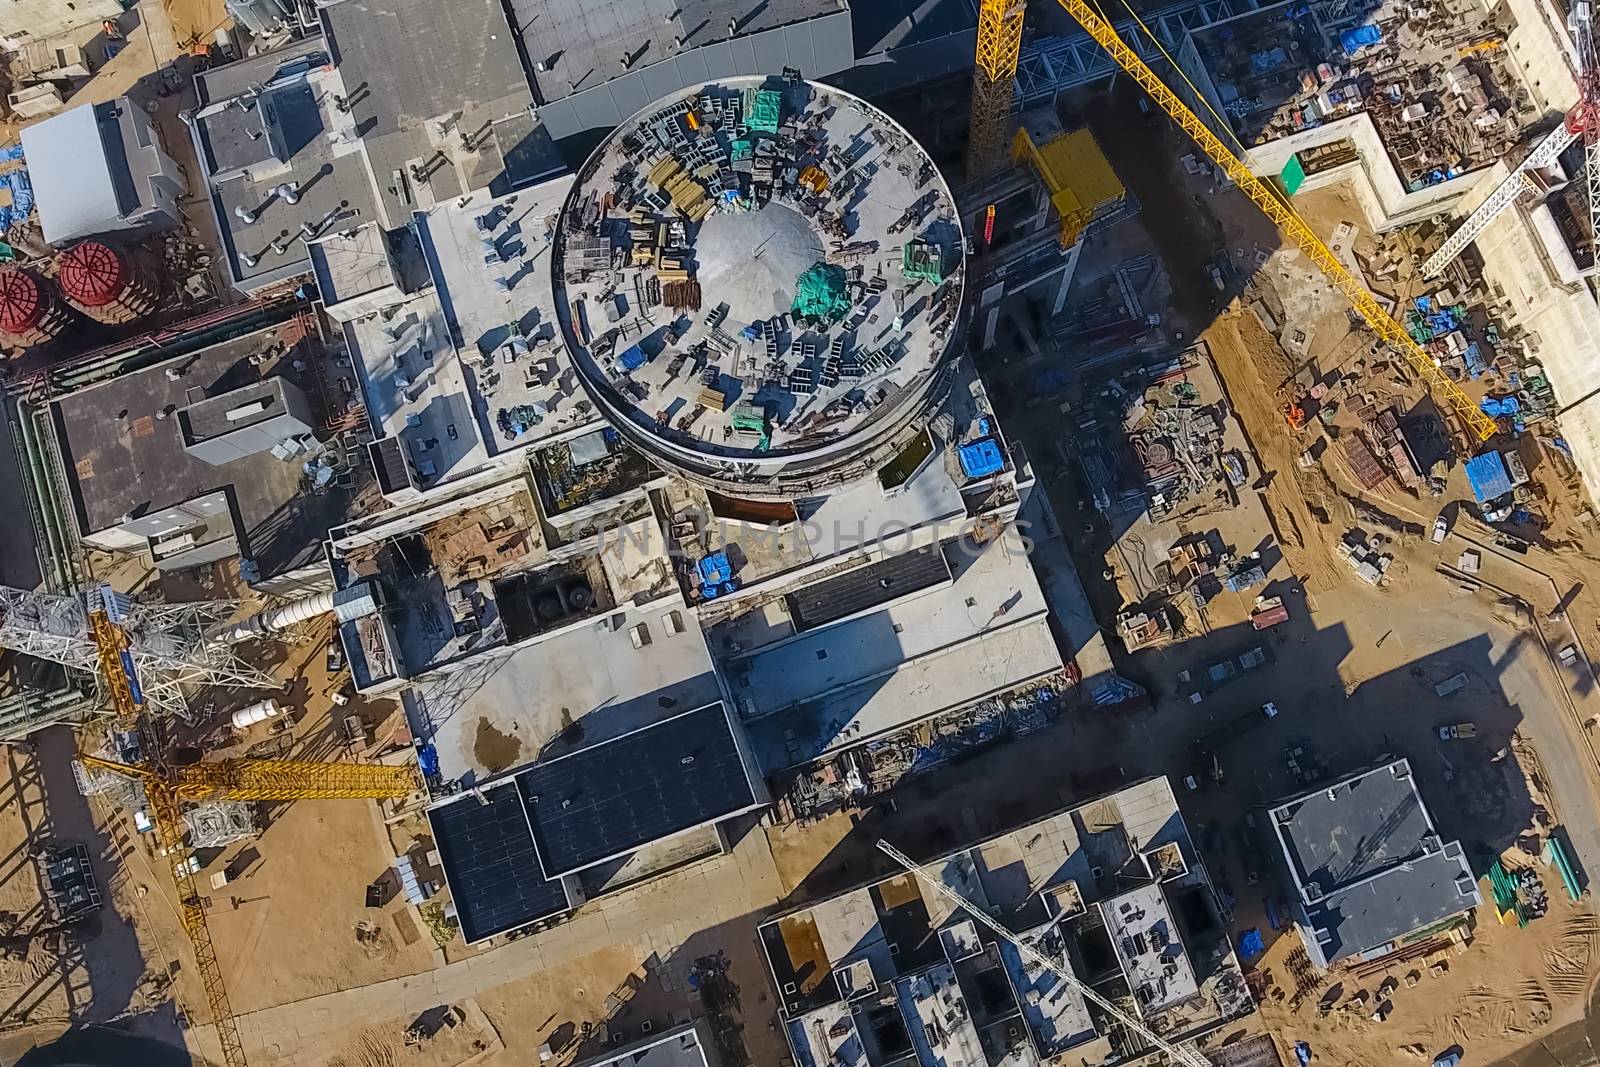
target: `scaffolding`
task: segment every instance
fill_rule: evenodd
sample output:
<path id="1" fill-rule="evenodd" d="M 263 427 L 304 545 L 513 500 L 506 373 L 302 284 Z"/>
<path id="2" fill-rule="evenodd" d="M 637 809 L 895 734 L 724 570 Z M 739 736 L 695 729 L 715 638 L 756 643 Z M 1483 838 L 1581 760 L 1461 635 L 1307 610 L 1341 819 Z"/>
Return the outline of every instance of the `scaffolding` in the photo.
<path id="1" fill-rule="evenodd" d="M 237 801 L 217 801 L 199 805 L 184 812 L 183 817 L 189 832 L 190 844 L 195 848 L 217 848 L 254 836 L 257 831 L 253 804 Z"/>
<path id="2" fill-rule="evenodd" d="M 240 612 L 236 601 L 216 601 L 170 604 L 129 602 L 118 624 L 127 639 L 126 651 L 141 688 L 144 705 L 156 713 L 190 719 L 184 688 L 212 686 L 254 689 L 273 688 L 277 684 L 269 675 L 245 662 L 232 646 L 212 636 Z M 95 676 L 105 683 L 101 668 L 101 651 L 93 632 L 87 595 L 60 595 L 0 586 L 0 646 Z"/>

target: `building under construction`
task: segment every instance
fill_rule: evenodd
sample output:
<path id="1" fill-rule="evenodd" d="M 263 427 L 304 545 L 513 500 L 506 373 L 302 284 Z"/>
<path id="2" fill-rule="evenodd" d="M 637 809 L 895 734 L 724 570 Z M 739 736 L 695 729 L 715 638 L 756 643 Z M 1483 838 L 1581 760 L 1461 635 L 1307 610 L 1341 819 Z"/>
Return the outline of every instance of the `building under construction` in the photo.
<path id="1" fill-rule="evenodd" d="M 779 996 L 779 1017 L 797 1062 L 823 1064 L 848 1056 L 867 1064 L 1050 1063 L 1063 1056 L 1100 1064 L 1136 1063 L 1161 1053 L 1081 991 L 1085 986 L 1169 1043 L 1198 1040 L 1255 1011 L 1226 929 L 1230 918 L 1201 861 L 1167 779 L 1151 778 L 921 865 L 925 875 L 998 918 L 1010 936 L 998 937 L 909 872 L 872 883 L 763 923 L 759 933 Z M 1017 940 L 1029 944 L 1072 983 L 1017 950 Z"/>

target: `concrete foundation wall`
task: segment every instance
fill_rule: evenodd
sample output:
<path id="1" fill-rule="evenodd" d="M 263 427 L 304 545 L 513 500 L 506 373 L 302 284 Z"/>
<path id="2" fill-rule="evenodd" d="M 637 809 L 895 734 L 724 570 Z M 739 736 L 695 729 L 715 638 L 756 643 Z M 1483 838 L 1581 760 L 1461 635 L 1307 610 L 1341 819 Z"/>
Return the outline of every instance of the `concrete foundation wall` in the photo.
<path id="1" fill-rule="evenodd" d="M 1423 221 L 1431 215 L 1458 210 L 1459 201 L 1476 186 L 1486 170 L 1471 171 L 1456 178 L 1415 191 L 1408 190 L 1394 166 L 1368 113 L 1358 114 L 1255 147 L 1244 160 L 1254 174 L 1264 177 L 1277 177 L 1295 153 L 1342 141 L 1352 141 L 1358 153 L 1358 160 L 1308 176 L 1301 190 L 1310 191 L 1346 181 L 1351 185 L 1372 226 L 1380 232 Z"/>

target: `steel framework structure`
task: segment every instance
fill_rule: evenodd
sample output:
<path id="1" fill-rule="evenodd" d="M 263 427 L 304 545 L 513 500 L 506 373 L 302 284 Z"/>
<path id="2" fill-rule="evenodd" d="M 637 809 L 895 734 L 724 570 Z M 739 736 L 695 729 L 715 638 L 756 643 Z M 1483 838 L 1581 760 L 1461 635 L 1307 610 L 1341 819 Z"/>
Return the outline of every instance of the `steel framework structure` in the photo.
<path id="1" fill-rule="evenodd" d="M 1056 0 L 1139 86 L 1195 141 L 1198 146 L 1284 234 L 1350 302 L 1371 330 L 1392 350 L 1402 357 L 1426 384 L 1432 394 L 1455 414 L 1466 432 L 1484 441 L 1498 433 L 1498 426 L 1438 366 L 1277 193 L 1250 170 L 1117 33 L 1085 0 Z"/>
<path id="2" fill-rule="evenodd" d="M 1421 273 L 1427 278 L 1436 277 L 1480 235 L 1492 221 L 1513 205 L 1525 192 L 1538 191 L 1531 185 L 1530 172 L 1551 165 L 1563 151 L 1577 139 L 1578 134 L 1565 121 L 1541 141 L 1533 150 L 1491 194 L 1446 240 L 1437 251 L 1424 262 Z"/>
<path id="3" fill-rule="evenodd" d="M 127 698 L 160 713 L 188 717 L 184 688 L 204 685 L 243 688 L 273 688 L 277 683 L 267 674 L 243 660 L 232 646 L 210 636 L 239 611 L 237 601 L 220 601 L 168 604 L 131 602 L 122 618 L 114 623 L 99 606 L 97 593 L 60 595 L 0 586 L 0 646 L 97 675 L 109 687 L 108 698 L 120 720 L 128 717 Z M 142 692 L 131 694 L 108 682 L 112 673 L 124 673 L 115 649 L 123 650 L 130 655 Z"/>
<path id="4" fill-rule="evenodd" d="M 968 179 L 975 180 L 993 172 L 1005 163 L 1009 144 L 1009 124 L 1021 46 L 1026 0 L 981 0 L 977 33 L 976 57 L 972 93 L 968 151 Z"/>
<path id="5" fill-rule="evenodd" d="M 205 915 L 205 902 L 198 891 L 183 843 L 186 831 L 183 802 L 244 801 L 274 801 L 359 798 L 404 798 L 421 785 L 412 767 L 237 759 L 192 765 L 163 772 L 151 767 L 129 765 L 82 753 L 78 760 L 87 769 L 109 772 L 143 784 L 160 842 L 169 858 L 178 898 L 179 916 L 194 949 L 197 967 L 212 1015 L 225 1067 L 246 1067 L 243 1045 Z"/>

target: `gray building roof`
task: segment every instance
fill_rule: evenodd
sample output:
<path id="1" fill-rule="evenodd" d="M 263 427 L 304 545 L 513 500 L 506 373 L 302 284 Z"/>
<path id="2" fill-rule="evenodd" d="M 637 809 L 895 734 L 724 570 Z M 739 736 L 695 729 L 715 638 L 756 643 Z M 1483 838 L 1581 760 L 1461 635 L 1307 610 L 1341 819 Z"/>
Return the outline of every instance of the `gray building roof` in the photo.
<path id="1" fill-rule="evenodd" d="M 317 235 L 352 227 L 376 217 L 372 186 L 347 115 L 340 114 L 334 101 L 336 78 L 329 70 L 328 43 L 312 37 L 277 51 L 228 64 L 195 77 L 200 104 L 194 123 L 195 138 L 232 276 L 242 290 L 251 291 L 311 269 L 301 226 L 310 225 Z M 286 184 L 296 187 L 294 204 L 277 190 Z M 256 220 L 246 224 L 237 213 L 241 209 Z"/>
<path id="2" fill-rule="evenodd" d="M 1408 762 L 1402 759 L 1352 776 L 1274 807 L 1269 814 L 1306 915 L 1308 952 L 1322 965 L 1382 946 L 1406 934 L 1476 906 L 1482 900 L 1459 842 L 1442 843 L 1431 821 Z"/>
<path id="3" fill-rule="evenodd" d="M 129 110 L 135 107 L 126 97 L 107 102 L 76 107 L 22 130 L 23 149 L 36 196 L 41 225 L 47 242 L 59 242 L 128 228 L 130 218 L 156 207 L 148 185 L 149 175 L 162 171 L 157 156 L 159 145 L 141 143 Z"/>
<path id="4" fill-rule="evenodd" d="M 685 87 L 741 75 L 777 75 L 785 68 L 796 68 L 809 78 L 821 78 L 850 68 L 854 62 L 850 9 L 835 0 L 771 0 L 765 3 L 724 0 L 511 0 L 512 10 L 539 94 L 539 122 L 557 141 L 592 129 L 613 127 L 650 104 Z M 738 21 L 737 35 L 729 35 L 729 19 Z"/>
<path id="5" fill-rule="evenodd" d="M 418 198 L 391 177 L 400 170 L 409 184 L 409 163 L 420 161 L 427 172 L 432 199 L 442 201 L 463 194 L 462 179 L 440 152 L 456 153 L 463 135 L 476 145 L 476 159 L 467 167 L 470 187 L 508 189 L 560 166 L 552 145 L 526 112 L 533 98 L 503 6 L 496 0 L 342 0 L 324 9 L 324 21 L 379 193 L 380 209 L 391 228 L 407 222 Z M 430 128 L 430 120 L 445 119 L 445 126 Z"/>

